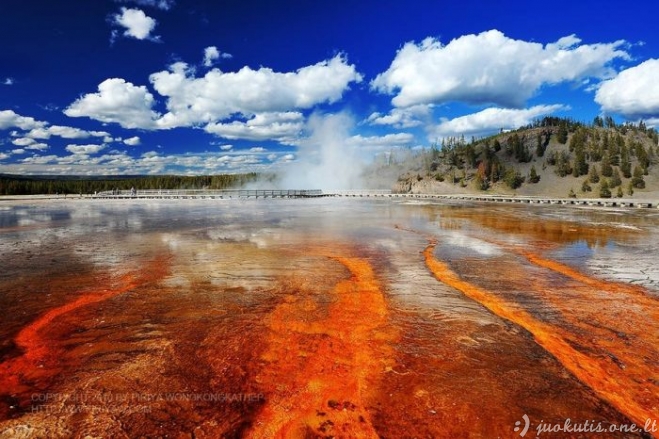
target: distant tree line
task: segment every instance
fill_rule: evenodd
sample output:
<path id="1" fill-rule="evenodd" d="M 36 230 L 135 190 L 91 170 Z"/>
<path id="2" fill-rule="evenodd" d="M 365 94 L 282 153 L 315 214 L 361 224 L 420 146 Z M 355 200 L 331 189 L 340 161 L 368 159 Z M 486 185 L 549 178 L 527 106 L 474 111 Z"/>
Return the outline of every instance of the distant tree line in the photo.
<path id="1" fill-rule="evenodd" d="M 0 195 L 27 195 L 50 194 L 88 194 L 116 189 L 123 190 L 129 190 L 133 187 L 137 190 L 146 189 L 223 189 L 242 186 L 257 179 L 258 174 L 254 173 L 229 174 L 202 176 L 180 176 L 176 175 L 136 176 L 125 177 L 121 176 L 89 178 L 72 176 L 68 177 L 40 176 L 31 177 L 12 175 L 0 175 Z"/>

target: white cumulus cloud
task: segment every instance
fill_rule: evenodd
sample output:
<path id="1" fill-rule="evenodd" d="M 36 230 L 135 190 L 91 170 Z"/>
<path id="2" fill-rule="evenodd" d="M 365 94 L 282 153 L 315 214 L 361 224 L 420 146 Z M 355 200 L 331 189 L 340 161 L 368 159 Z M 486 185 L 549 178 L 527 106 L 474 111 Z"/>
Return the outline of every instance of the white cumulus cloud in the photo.
<path id="1" fill-rule="evenodd" d="M 232 58 L 232 54 L 220 52 L 215 46 L 210 46 L 204 49 L 204 54 L 203 65 L 206 67 L 211 67 L 219 59 L 228 59 Z"/>
<path id="2" fill-rule="evenodd" d="M 254 141 L 273 140 L 277 140 L 284 143 L 289 143 L 295 140 L 304 128 L 304 118 L 302 114 L 298 112 L 282 112 L 280 113 L 263 113 L 257 114 L 245 122 L 239 121 L 233 121 L 229 123 L 210 123 L 205 127 L 205 131 L 214 135 L 228 139 L 241 139 Z"/>
<path id="3" fill-rule="evenodd" d="M 659 59 L 650 59 L 638 65 L 622 71 L 616 77 L 603 82 L 596 93 L 595 100 L 605 112 L 618 113 L 630 118 L 659 117 Z"/>
<path id="4" fill-rule="evenodd" d="M 32 129 L 26 136 L 35 139 L 49 139 L 54 136 L 70 139 L 79 139 L 93 137 L 108 137 L 110 133 L 98 131 L 88 131 L 73 127 L 54 125 L 45 127 L 37 128 Z"/>
<path id="5" fill-rule="evenodd" d="M 408 128 L 422 125 L 426 119 L 430 116 L 431 105 L 416 105 L 411 107 L 401 108 L 393 108 L 389 114 L 382 114 L 378 112 L 374 112 L 368 117 L 367 122 L 374 125 L 388 125 L 399 129 L 404 128 Z"/>
<path id="6" fill-rule="evenodd" d="M 84 95 L 71 104 L 64 112 L 68 117 L 86 117 L 107 123 L 117 123 L 126 128 L 156 129 L 155 121 L 159 115 L 152 110 L 154 103 L 153 95 L 143 86 L 138 86 L 119 78 L 113 78 L 103 81 L 98 87 L 98 92 Z"/>
<path id="7" fill-rule="evenodd" d="M 351 82 L 360 82 L 363 78 L 356 70 L 354 65 L 349 65 L 344 56 L 338 55 L 334 58 L 301 68 L 293 72 L 276 72 L 271 69 L 262 67 L 257 70 L 245 67 L 236 72 L 223 72 L 218 69 L 213 69 L 200 78 L 194 77 L 191 69 L 184 63 L 176 63 L 168 70 L 152 74 L 150 78 L 154 88 L 158 93 L 168 98 L 167 107 L 169 111 L 158 123 L 164 128 L 196 125 L 225 119 L 235 114 L 250 115 L 269 112 L 285 112 L 297 109 L 307 109 L 325 102 L 332 103 L 340 100 Z"/>
<path id="8" fill-rule="evenodd" d="M 25 147 L 33 144 L 37 142 L 33 138 L 23 137 L 21 138 L 17 138 L 13 140 L 12 141 L 12 145 L 13 144 L 17 146 Z"/>
<path id="9" fill-rule="evenodd" d="M 47 124 L 44 122 L 37 121 L 31 117 L 27 117 L 19 115 L 12 110 L 4 110 L 0 112 L 0 129 L 19 128 L 23 130 L 29 130 L 45 126 Z"/>
<path id="10" fill-rule="evenodd" d="M 408 42 L 398 52 L 388 70 L 378 75 L 371 83 L 372 88 L 382 93 L 394 94 L 393 105 L 398 107 L 455 101 L 477 104 L 494 104 L 506 107 L 523 107 L 525 101 L 534 95 L 542 85 L 583 80 L 587 78 L 607 79 L 615 74 L 609 63 L 616 59 L 629 59 L 629 55 L 623 50 L 626 44 L 623 40 L 610 43 L 584 44 L 574 35 L 562 38 L 554 43 L 544 45 L 510 38 L 496 29 L 474 35 L 465 35 L 451 41 L 445 45 L 433 38 L 427 38 L 418 44 Z"/>
<path id="11" fill-rule="evenodd" d="M 490 134 L 501 129 L 515 129 L 529 124 L 537 117 L 568 108 L 562 105 L 538 105 L 527 109 L 489 108 L 476 113 L 463 116 L 452 119 L 444 119 L 436 126 L 430 129 L 430 138 L 433 139 L 461 135 L 481 135 Z"/>
<path id="12" fill-rule="evenodd" d="M 31 117 L 20 116 L 11 110 L 0 111 L 0 129 L 17 128 L 24 131 L 13 130 L 10 134 L 12 138 L 11 143 L 21 148 L 13 151 L 15 155 L 19 153 L 15 151 L 44 151 L 50 148 L 48 144 L 38 141 L 51 139 L 53 136 L 65 139 L 83 139 L 93 137 L 102 138 L 104 143 L 108 143 L 113 140 L 109 133 L 102 131 L 89 131 L 69 126 L 53 125 L 49 125 L 48 122 L 38 121 Z"/>
<path id="13" fill-rule="evenodd" d="M 66 146 L 66 150 L 73 154 L 80 155 L 86 155 L 95 154 L 99 152 L 104 149 L 105 149 L 106 145 L 95 145 L 97 144 L 79 145 L 71 144 Z"/>
<path id="14" fill-rule="evenodd" d="M 123 35 L 127 37 L 131 37 L 140 40 L 150 39 L 151 40 L 157 40 L 160 38 L 151 34 L 157 24 L 156 20 L 146 15 L 142 10 L 134 8 L 129 8 L 121 7 L 121 13 L 114 14 L 112 18 L 112 24 L 125 28 Z"/>
<path id="15" fill-rule="evenodd" d="M 394 134 L 389 134 L 382 136 L 368 136 L 356 135 L 347 139 L 348 143 L 359 148 L 371 148 L 390 147 L 409 146 L 413 143 L 415 139 L 413 135 L 409 133 L 396 133 Z"/>
<path id="16" fill-rule="evenodd" d="M 34 143 L 25 147 L 26 150 L 42 151 L 46 150 L 50 148 L 49 145 L 48 145 L 44 143 Z"/>
<path id="17" fill-rule="evenodd" d="M 140 137 L 136 136 L 126 139 L 123 140 L 123 143 L 130 146 L 136 146 L 141 144 L 141 140 Z"/>
<path id="18" fill-rule="evenodd" d="M 203 62 L 204 66 L 208 67 L 212 66 L 215 61 L 220 57 L 220 53 L 216 46 L 210 46 L 204 49 L 204 58 Z"/>
<path id="19" fill-rule="evenodd" d="M 175 63 L 167 70 L 151 74 L 150 80 L 156 92 L 166 100 L 167 113 L 162 115 L 153 110 L 156 103 L 154 97 L 145 86 L 138 86 L 119 78 L 109 78 L 98 85 L 98 92 L 83 95 L 65 109 L 64 113 L 71 117 L 87 117 L 106 123 L 117 123 L 126 128 L 135 128 L 151 130 L 184 127 L 204 127 L 207 132 L 228 139 L 244 139 L 258 141 L 269 139 L 287 142 L 295 138 L 304 125 L 303 115 L 297 110 L 308 109 L 324 103 L 333 103 L 341 99 L 352 82 L 360 82 L 363 78 L 343 55 L 289 72 L 276 72 L 263 66 L 256 71 L 247 66 L 235 72 L 223 72 L 216 68 L 197 78 L 193 68 L 182 62 Z"/>

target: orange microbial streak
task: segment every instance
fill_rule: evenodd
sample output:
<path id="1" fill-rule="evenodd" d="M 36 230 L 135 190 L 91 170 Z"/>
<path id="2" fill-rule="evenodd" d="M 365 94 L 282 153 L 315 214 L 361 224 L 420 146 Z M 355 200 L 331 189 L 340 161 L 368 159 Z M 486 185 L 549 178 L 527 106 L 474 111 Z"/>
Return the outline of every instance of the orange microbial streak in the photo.
<path id="1" fill-rule="evenodd" d="M 89 305 L 107 300 L 113 297 L 132 290 L 162 277 L 166 274 L 167 266 L 164 260 L 160 259 L 147 264 L 142 272 L 125 274 L 105 287 L 85 292 L 73 301 L 48 311 L 20 331 L 15 338 L 15 344 L 22 351 L 19 356 L 12 358 L 0 364 L 0 394 L 17 394 L 30 390 L 36 382 L 49 379 L 57 375 L 61 371 L 59 365 L 63 351 L 57 346 L 57 341 L 50 338 L 48 332 L 61 316 L 74 312 L 78 309 Z"/>
<path id="2" fill-rule="evenodd" d="M 518 253 L 524 256 L 532 263 L 539 266 L 562 274 L 589 286 L 605 290 L 614 290 L 628 294 L 637 294 L 643 297 L 648 297 L 647 292 L 644 288 L 638 286 L 616 282 L 605 281 L 591 277 L 569 266 L 550 259 L 546 259 L 534 253 L 527 251 L 519 251 Z M 659 307 L 656 310 L 657 314 L 652 317 L 659 317 Z M 654 306 L 658 305 L 657 301 L 653 300 Z"/>
<path id="3" fill-rule="evenodd" d="M 643 425 L 648 418 L 656 419 L 659 402 L 652 383 L 647 379 L 654 373 L 651 369 L 634 364 L 630 366 L 641 376 L 620 374 L 620 367 L 610 356 L 594 354 L 589 355 L 573 347 L 575 337 L 565 331 L 559 326 L 554 326 L 537 319 L 518 305 L 508 302 L 489 291 L 463 280 L 445 264 L 434 257 L 435 242 L 431 242 L 424 251 L 426 265 L 438 280 L 458 290 L 487 308 L 493 313 L 518 325 L 529 331 L 534 337 L 537 343 L 554 356 L 582 382 L 588 386 L 597 394 L 630 418 L 638 425 Z M 649 376 L 642 376 L 644 370 Z M 582 342 L 588 344 L 589 339 Z"/>
<path id="4" fill-rule="evenodd" d="M 269 330 L 268 347 L 261 359 L 265 364 L 255 379 L 264 390 L 266 405 L 257 416 L 247 437 L 260 438 L 346 437 L 355 438 L 371 438 L 378 437 L 372 425 L 367 405 L 380 377 L 388 368 L 389 350 L 385 343 L 394 337 L 385 331 L 388 313 L 385 299 L 369 262 L 364 259 L 348 257 L 331 257 L 350 271 L 350 277 L 337 283 L 332 291 L 331 301 L 326 310 L 300 292 L 291 295 L 270 314 L 267 323 Z"/>

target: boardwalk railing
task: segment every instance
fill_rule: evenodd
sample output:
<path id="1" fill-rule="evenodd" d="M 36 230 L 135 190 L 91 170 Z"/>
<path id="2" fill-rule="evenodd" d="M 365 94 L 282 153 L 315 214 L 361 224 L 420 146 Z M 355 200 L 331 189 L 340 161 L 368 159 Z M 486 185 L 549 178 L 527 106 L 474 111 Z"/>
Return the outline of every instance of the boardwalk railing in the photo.
<path id="1" fill-rule="evenodd" d="M 325 196 L 321 190 L 279 190 L 259 189 L 255 190 L 239 189 L 218 190 L 206 189 L 180 189 L 170 190 L 150 189 L 148 190 L 115 190 L 99 192 L 93 196 L 97 198 L 114 198 L 123 199 L 128 198 L 151 199 L 207 199 L 242 198 L 293 198 L 316 197 Z"/>
<path id="2" fill-rule="evenodd" d="M 542 204 L 626 208 L 652 208 L 659 207 L 659 201 L 621 198 L 602 199 L 598 198 L 587 199 L 579 198 L 560 198 L 537 196 L 480 195 L 468 194 L 414 194 L 410 193 L 400 194 L 385 190 L 274 190 L 266 189 L 248 190 L 244 189 L 222 190 L 198 189 L 181 189 L 177 190 L 118 190 L 101 192 L 94 195 L 93 198 L 139 199 L 225 199 L 248 198 L 304 198 L 327 197 L 369 197 L 448 200 L 475 201 L 501 203 Z"/>
<path id="3" fill-rule="evenodd" d="M 323 190 L 323 193 L 329 196 L 346 197 L 374 197 L 390 195 L 392 193 L 391 190 Z"/>

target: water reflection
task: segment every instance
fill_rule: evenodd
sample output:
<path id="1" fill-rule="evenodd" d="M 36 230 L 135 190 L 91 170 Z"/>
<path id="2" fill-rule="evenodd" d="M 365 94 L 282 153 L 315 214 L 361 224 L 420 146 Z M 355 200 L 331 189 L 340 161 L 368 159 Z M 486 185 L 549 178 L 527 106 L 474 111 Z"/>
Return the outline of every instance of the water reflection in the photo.
<path id="1" fill-rule="evenodd" d="M 45 210 L 39 209 L 33 209 L 26 207 L 5 206 L 0 212 L 0 230 L 18 226 L 45 225 L 49 223 L 65 221 L 70 219 L 71 211 L 60 209 L 49 209 Z"/>
<path id="2" fill-rule="evenodd" d="M 651 213 L 593 210 L 535 206 L 508 206 L 492 205 L 487 207 L 473 206 L 466 208 L 444 209 L 440 226 L 451 230 L 457 227 L 473 230 L 483 229 L 492 236 L 499 235 L 508 240 L 540 241 L 546 244 L 568 244 L 582 241 L 593 247 L 601 247 L 611 243 L 633 243 L 644 235 L 643 231 L 655 225 L 657 220 Z"/>
<path id="3" fill-rule="evenodd" d="M 657 413 L 659 324 L 656 283 L 659 276 L 648 251 L 658 243 L 657 217 L 650 213 L 582 210 L 551 206 L 412 203 L 408 201 L 324 199 L 319 200 L 191 201 L 136 204 L 128 202 L 50 204 L 0 210 L 0 305 L 8 315 L 0 324 L 0 438 L 20 432 L 26 437 L 112 436 L 279 437 L 509 437 L 524 413 L 534 422 L 594 419 L 609 423 L 628 423 Z M 34 401 L 34 395 L 69 395 L 52 401 Z M 81 394 L 98 396 L 81 402 Z"/>

